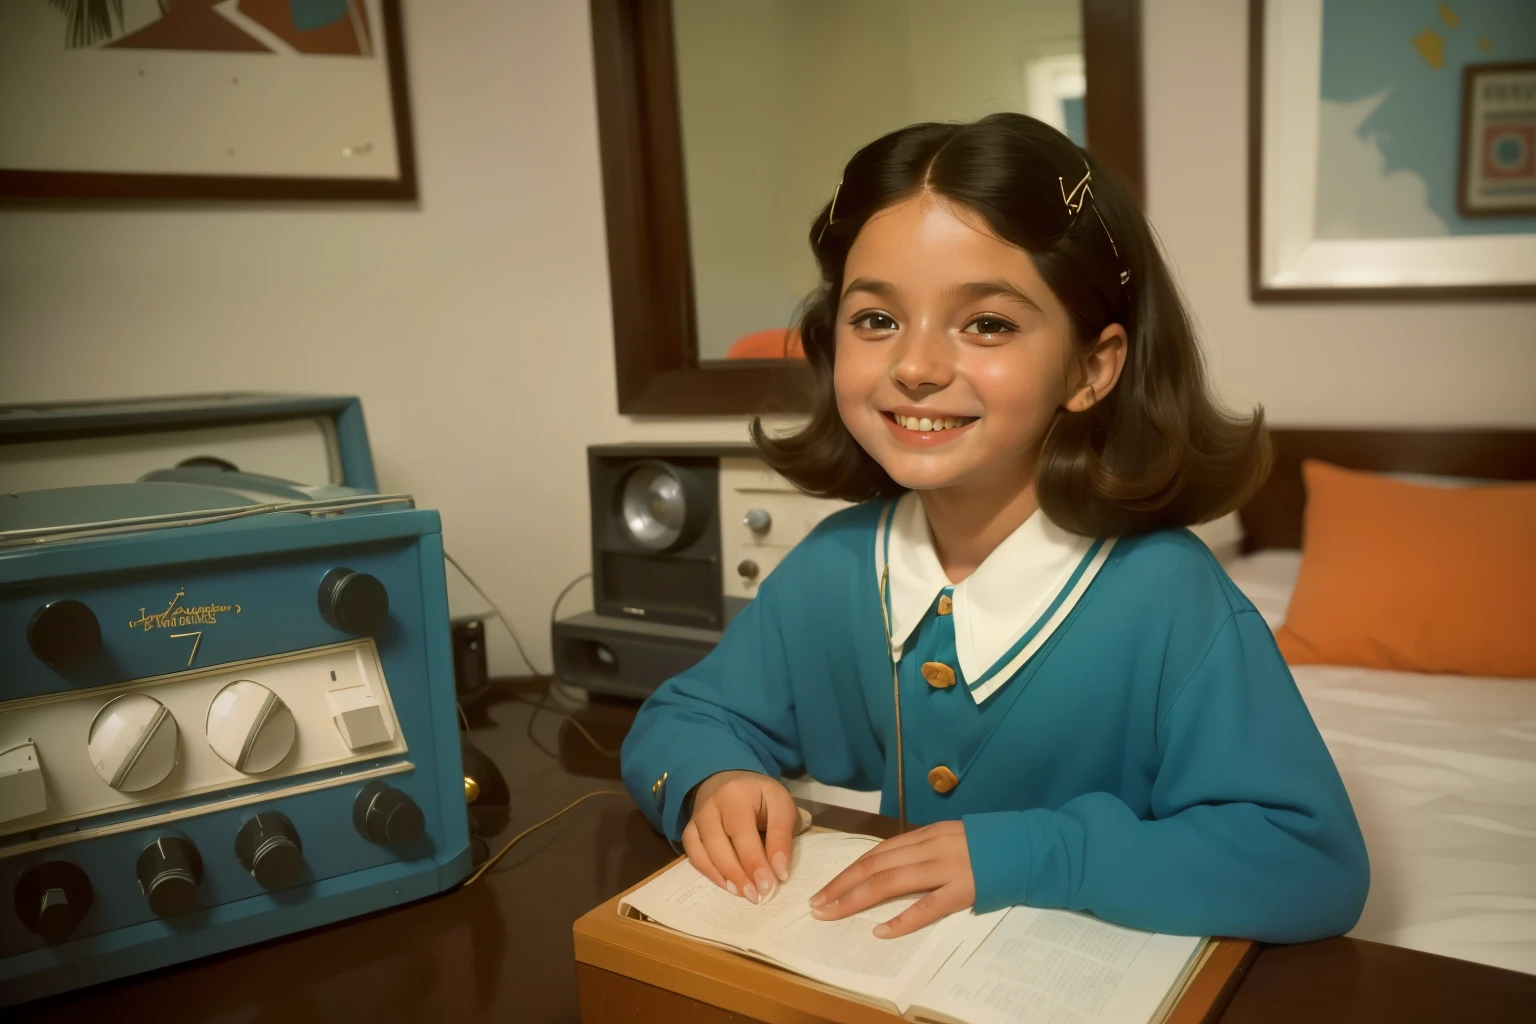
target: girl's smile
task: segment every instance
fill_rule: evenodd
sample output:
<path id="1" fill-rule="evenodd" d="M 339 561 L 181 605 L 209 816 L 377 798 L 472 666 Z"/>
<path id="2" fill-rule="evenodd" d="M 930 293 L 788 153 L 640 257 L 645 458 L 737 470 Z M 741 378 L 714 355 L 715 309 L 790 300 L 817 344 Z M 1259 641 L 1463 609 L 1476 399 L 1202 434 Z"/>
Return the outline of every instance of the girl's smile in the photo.
<path id="1" fill-rule="evenodd" d="M 931 409 L 915 406 L 902 406 L 897 409 L 884 411 L 883 416 L 896 441 L 901 444 L 923 447 L 931 447 L 955 442 L 974 424 L 978 421 L 980 417 L 947 415 Z"/>

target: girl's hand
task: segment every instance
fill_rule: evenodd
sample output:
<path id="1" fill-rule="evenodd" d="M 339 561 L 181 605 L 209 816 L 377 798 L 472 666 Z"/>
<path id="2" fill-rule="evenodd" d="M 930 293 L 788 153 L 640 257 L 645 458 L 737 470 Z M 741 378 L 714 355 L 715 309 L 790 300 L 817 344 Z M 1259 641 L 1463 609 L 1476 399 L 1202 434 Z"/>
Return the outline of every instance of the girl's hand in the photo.
<path id="1" fill-rule="evenodd" d="M 779 881 L 787 881 L 794 834 L 799 820 L 796 805 L 783 783 L 760 773 L 733 769 L 710 776 L 695 789 L 693 815 L 681 838 L 691 863 L 720 887 L 755 904 L 772 896 Z"/>
<path id="2" fill-rule="evenodd" d="M 873 929 L 873 935 L 884 939 L 906 935 L 946 915 L 974 905 L 975 889 L 964 828 L 961 821 L 939 822 L 882 842 L 858 859 L 809 900 L 814 918 L 838 921 L 889 899 L 924 892 L 928 894 L 898 915 Z"/>

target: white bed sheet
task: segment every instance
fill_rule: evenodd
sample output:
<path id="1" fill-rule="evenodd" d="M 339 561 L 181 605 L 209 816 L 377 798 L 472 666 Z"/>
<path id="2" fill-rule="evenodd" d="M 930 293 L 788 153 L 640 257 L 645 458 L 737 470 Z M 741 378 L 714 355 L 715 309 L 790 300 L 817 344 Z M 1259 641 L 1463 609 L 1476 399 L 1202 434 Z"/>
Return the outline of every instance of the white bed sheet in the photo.
<path id="1" fill-rule="evenodd" d="M 1296 666 L 1292 672 L 1347 786 L 1369 850 L 1373 877 L 1366 908 L 1351 936 L 1536 974 L 1536 680 L 1440 676 L 1344 667 Z M 1227 570 L 1273 628 L 1281 624 L 1300 562 L 1297 552 L 1263 552 L 1229 562 Z"/>

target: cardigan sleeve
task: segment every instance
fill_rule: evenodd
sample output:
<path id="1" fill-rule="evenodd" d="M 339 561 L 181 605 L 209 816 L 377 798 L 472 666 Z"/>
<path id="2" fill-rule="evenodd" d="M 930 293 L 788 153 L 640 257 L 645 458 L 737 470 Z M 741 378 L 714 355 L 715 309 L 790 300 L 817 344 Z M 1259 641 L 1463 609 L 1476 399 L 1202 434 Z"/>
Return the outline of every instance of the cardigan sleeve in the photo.
<path id="1" fill-rule="evenodd" d="M 969 815 L 963 817 L 980 912 L 1016 904 L 1087 911 L 1112 922 L 1157 931 L 1293 942 L 1340 934 L 1354 926 L 1363 908 L 1370 878 L 1366 848 L 1341 779 L 1264 622 L 1255 611 L 1236 611 L 1221 624 L 1194 670 L 1159 717 L 1158 746 L 1161 756 L 1151 794 L 1151 819 L 1143 820 L 1121 799 L 1104 791 L 1082 794 L 1060 806 Z"/>
<path id="2" fill-rule="evenodd" d="M 777 778 L 784 772 L 797 773 L 803 765 L 786 653 L 776 616 L 777 573 L 764 580 L 755 599 L 733 619 L 717 647 L 696 666 L 663 684 L 642 706 L 621 749 L 621 769 L 626 786 L 647 818 L 671 840 L 678 840 L 687 821 L 683 814 L 687 795 L 707 777 L 721 771 L 744 768 Z"/>

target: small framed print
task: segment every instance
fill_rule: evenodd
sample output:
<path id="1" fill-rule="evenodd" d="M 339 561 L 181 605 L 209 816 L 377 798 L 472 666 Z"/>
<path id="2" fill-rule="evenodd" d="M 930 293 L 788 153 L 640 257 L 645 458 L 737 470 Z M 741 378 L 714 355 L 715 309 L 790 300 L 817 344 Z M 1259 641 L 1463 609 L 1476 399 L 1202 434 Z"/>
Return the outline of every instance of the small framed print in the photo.
<path id="1" fill-rule="evenodd" d="M 1468 65 L 1463 70 L 1462 121 L 1458 210 L 1463 217 L 1488 217 L 1536 214 L 1536 62 Z"/>

